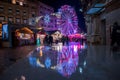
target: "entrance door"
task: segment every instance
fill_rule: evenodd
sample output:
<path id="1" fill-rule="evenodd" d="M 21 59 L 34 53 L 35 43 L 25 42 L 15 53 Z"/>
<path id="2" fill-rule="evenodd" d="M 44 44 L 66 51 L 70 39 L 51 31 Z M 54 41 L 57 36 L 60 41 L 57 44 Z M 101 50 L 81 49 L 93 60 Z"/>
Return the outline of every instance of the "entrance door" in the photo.
<path id="1" fill-rule="evenodd" d="M 103 40 L 103 45 L 106 45 L 106 20 L 104 19 L 105 20 L 101 20 L 101 32 Z"/>

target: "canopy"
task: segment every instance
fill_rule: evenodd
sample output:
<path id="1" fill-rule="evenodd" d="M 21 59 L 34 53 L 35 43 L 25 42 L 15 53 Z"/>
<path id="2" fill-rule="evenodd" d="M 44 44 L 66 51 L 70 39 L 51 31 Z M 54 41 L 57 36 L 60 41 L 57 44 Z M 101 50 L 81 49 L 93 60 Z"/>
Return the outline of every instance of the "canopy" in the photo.
<path id="1" fill-rule="evenodd" d="M 105 4 L 103 3 L 95 3 L 97 4 L 93 4 L 95 5 L 91 7 L 87 12 L 87 14 L 95 14 L 103 10 L 104 10 L 104 8 Z"/>
<path id="2" fill-rule="evenodd" d="M 15 31 L 17 32 L 29 34 L 33 34 L 33 31 L 26 27 L 22 27 L 24 28 L 18 29 Z"/>
<path id="3" fill-rule="evenodd" d="M 0 30 L 2 28 L 2 24 L 0 22 Z"/>

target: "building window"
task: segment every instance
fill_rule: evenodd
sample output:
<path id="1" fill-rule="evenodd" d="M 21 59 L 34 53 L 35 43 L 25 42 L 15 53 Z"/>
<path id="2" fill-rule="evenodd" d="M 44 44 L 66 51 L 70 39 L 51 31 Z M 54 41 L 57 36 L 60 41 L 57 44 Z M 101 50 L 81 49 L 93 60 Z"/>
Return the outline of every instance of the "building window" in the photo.
<path id="1" fill-rule="evenodd" d="M 8 3 L 11 3 L 11 0 L 7 0 Z"/>
<path id="2" fill-rule="evenodd" d="M 19 5 L 23 6 L 23 2 L 19 2 Z"/>
<path id="3" fill-rule="evenodd" d="M 20 18 L 16 18 L 16 23 L 20 23 Z"/>
<path id="4" fill-rule="evenodd" d="M 12 22 L 13 20 L 13 18 L 12 17 L 8 17 L 8 22 Z"/>
<path id="5" fill-rule="evenodd" d="M 23 4 L 23 7 L 29 7 L 28 4 Z"/>
<path id="6" fill-rule="evenodd" d="M 23 12 L 23 15 L 27 15 L 27 12 Z"/>
<path id="7" fill-rule="evenodd" d="M 16 0 L 12 0 L 12 4 L 16 4 Z"/>
<path id="8" fill-rule="evenodd" d="M 42 14 L 42 11 L 39 12 Z"/>
<path id="9" fill-rule="evenodd" d="M 42 8 L 42 6 L 39 7 Z"/>
<path id="10" fill-rule="evenodd" d="M 35 17 L 35 14 L 32 14 L 32 17 Z"/>
<path id="11" fill-rule="evenodd" d="M 31 16 L 34 17 L 35 17 L 35 12 L 31 12 Z"/>
<path id="12" fill-rule="evenodd" d="M 113 0 L 106 0 L 106 3 L 108 3 L 112 1 Z"/>
<path id="13" fill-rule="evenodd" d="M 27 22 L 26 18 L 25 20 L 24 18 L 23 23 L 26 24 Z"/>
<path id="14" fill-rule="evenodd" d="M 16 5 L 19 5 L 19 2 L 16 2 Z"/>
<path id="15" fill-rule="evenodd" d="M 35 18 L 32 18 L 32 24 L 35 25 Z"/>
<path id="16" fill-rule="evenodd" d="M 30 8 L 35 9 L 35 7 L 33 6 Z"/>
<path id="17" fill-rule="evenodd" d="M 3 6 L 0 6 L 0 12 L 3 12 L 4 8 Z"/>
<path id="18" fill-rule="evenodd" d="M 16 9 L 16 14 L 20 14 L 20 10 L 18 9 Z"/>
<path id="19" fill-rule="evenodd" d="M 30 0 L 28 1 L 35 2 L 35 0 L 34 0 Z"/>
<path id="20" fill-rule="evenodd" d="M 4 21 L 5 19 L 5 17 L 4 16 L 0 16 L 0 21 Z"/>
<path id="21" fill-rule="evenodd" d="M 12 8 L 9 8 L 8 11 L 8 13 L 12 13 Z"/>

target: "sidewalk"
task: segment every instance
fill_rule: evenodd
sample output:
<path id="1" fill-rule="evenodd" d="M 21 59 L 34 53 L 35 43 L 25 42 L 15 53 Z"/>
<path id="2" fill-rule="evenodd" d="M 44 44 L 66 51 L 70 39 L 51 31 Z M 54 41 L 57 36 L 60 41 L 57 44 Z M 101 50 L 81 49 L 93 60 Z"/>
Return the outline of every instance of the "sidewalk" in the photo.
<path id="1" fill-rule="evenodd" d="M 33 51 L 37 46 L 35 45 L 30 45 L 26 46 L 22 46 L 14 48 L 0 48 L 0 75 L 3 71 L 4 70 L 12 64 L 16 62 L 18 60 L 22 58 L 23 58 L 29 54 L 29 52 Z"/>

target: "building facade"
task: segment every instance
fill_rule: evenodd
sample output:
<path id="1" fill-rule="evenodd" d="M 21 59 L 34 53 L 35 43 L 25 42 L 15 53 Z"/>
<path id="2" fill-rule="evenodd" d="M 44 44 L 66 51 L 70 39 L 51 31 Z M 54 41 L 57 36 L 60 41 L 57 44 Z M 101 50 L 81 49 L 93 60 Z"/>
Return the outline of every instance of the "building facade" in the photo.
<path id="1" fill-rule="evenodd" d="M 120 15 L 119 17 L 120 11 L 120 1 L 116 0 L 86 0 L 86 2 L 83 0 L 81 0 L 83 7 L 85 18 L 86 19 L 87 33 L 88 36 L 87 37 L 88 42 L 93 43 L 108 45 L 110 45 L 111 41 L 110 36 L 111 32 L 111 28 L 114 22 L 118 22 L 119 26 L 120 24 L 120 19 L 119 21 Z"/>
<path id="2" fill-rule="evenodd" d="M 52 14 L 54 13 L 54 9 L 51 7 L 45 4 L 40 2 L 41 1 L 33 0 L 2 0 L 4 1 L 0 1 L 0 20 L 1 24 L 3 22 L 10 22 L 14 24 L 22 24 L 34 26 L 38 27 L 42 27 L 46 29 L 46 30 L 50 30 L 55 28 L 56 21 L 56 17 L 53 15 Z M 39 17 L 42 17 L 40 18 L 39 19 L 37 23 L 36 19 Z"/>
<path id="3" fill-rule="evenodd" d="M 26 0 L 25 4 L 21 5 L 17 4 L 17 2 L 15 3 L 3 1 L 0 1 L 0 22 L 4 22 L 3 21 L 5 22 L 9 22 L 17 24 L 28 24 L 28 19 L 36 15 L 37 17 L 38 13 L 37 11 L 37 7 L 36 3 L 31 2 L 27 2 Z M 32 7 L 31 5 L 32 3 Z"/>
<path id="4" fill-rule="evenodd" d="M 40 2 L 39 1 L 39 5 L 38 8 L 39 6 L 38 12 L 39 10 L 39 14 L 38 14 L 40 18 L 38 22 L 39 26 L 44 28 L 46 31 L 47 29 L 47 31 L 56 29 L 56 16 L 52 14 L 54 14 L 54 8 L 51 7 L 47 5 Z"/>

